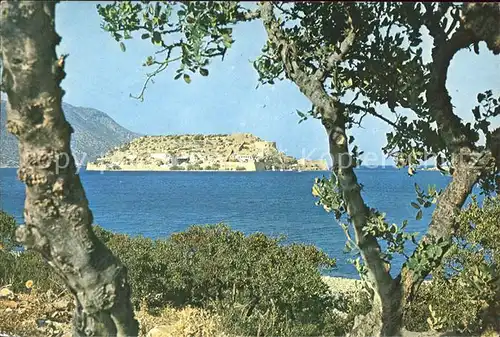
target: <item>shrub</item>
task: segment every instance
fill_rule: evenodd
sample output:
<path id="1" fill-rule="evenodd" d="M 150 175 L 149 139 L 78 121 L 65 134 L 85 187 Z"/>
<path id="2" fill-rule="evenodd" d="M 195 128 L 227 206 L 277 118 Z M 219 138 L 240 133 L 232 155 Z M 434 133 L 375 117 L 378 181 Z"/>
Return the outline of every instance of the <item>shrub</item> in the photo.
<path id="1" fill-rule="evenodd" d="M 326 327 L 328 316 L 324 314 L 332 309 L 334 303 L 327 286 L 321 279 L 320 268 L 332 268 L 335 262 L 315 247 L 301 244 L 282 245 L 282 238 L 271 238 L 261 233 L 245 236 L 242 232 L 234 231 L 224 225 L 192 226 L 186 232 L 176 233 L 166 240 L 156 240 L 140 237 L 133 238 L 120 234 L 111 234 L 99 228 L 97 233 L 128 268 L 135 303 L 145 300 L 149 307 L 161 307 L 167 304 L 177 307 L 189 305 L 213 310 L 225 316 L 226 321 L 237 328 L 244 329 L 238 333 L 257 334 L 258 325 L 254 323 L 273 316 L 272 327 L 281 331 L 287 325 L 289 329 L 300 326 L 302 330 L 306 325 L 312 334 L 316 334 Z"/>
<path id="2" fill-rule="evenodd" d="M 236 171 L 246 171 L 246 168 L 242 166 L 237 166 L 236 169 Z"/>
<path id="3" fill-rule="evenodd" d="M 177 170 L 184 170 L 186 169 L 182 166 L 175 165 L 171 166 L 170 170 L 176 171 Z"/>
<path id="4" fill-rule="evenodd" d="M 418 318 L 413 324 L 413 329 L 425 330 L 427 323 L 425 319 L 431 317 L 430 304 L 434 313 L 430 320 L 437 330 L 451 331 L 472 334 L 480 333 L 487 330 L 500 331 L 500 323 L 498 319 L 500 307 L 500 237 L 500 199 L 485 199 L 482 208 L 474 198 L 471 205 L 462 212 L 457 220 L 459 225 L 451 248 L 445 257 L 443 265 L 433 273 L 431 282 L 421 289 L 417 302 L 413 308 L 413 319 Z"/>
<path id="5" fill-rule="evenodd" d="M 10 284 L 14 292 L 26 291 L 25 282 L 32 279 L 35 288 L 41 291 L 46 291 L 50 289 L 57 293 L 65 292 L 65 286 L 59 276 L 55 274 L 45 260 L 41 257 L 39 253 L 32 251 L 24 251 L 19 254 L 6 251 L 0 251 L 0 286 Z"/>
<path id="6" fill-rule="evenodd" d="M 61 280 L 57 275 L 53 273 L 48 265 L 41 257 L 38 253 L 31 251 L 23 251 L 21 247 L 15 242 L 15 230 L 17 226 L 15 219 L 11 216 L 0 210 L 0 243 L 2 247 L 0 250 L 0 286 L 11 284 L 14 291 L 19 291 L 26 290 L 25 285 L 26 281 L 30 280 L 34 281 L 34 286 L 43 291 L 50 289 L 59 292 L 65 290 Z"/>
<path id="7" fill-rule="evenodd" d="M 9 251 L 17 245 L 15 241 L 15 230 L 17 226 L 14 217 L 13 217 L 2 211 L 0 211 L 0 250 L 5 250 Z"/>
<path id="8" fill-rule="evenodd" d="M 187 166 L 187 170 L 189 171 L 198 170 L 202 170 L 201 166 L 200 166 L 196 164 L 191 164 Z"/>
<path id="9" fill-rule="evenodd" d="M 94 226 L 95 233 L 127 267 L 134 303 L 137 308 L 144 302 L 152 313 L 160 313 L 167 306 L 178 308 L 191 307 L 211 311 L 224 327 L 226 333 L 240 335 L 318 335 L 330 332 L 336 335 L 344 333 L 353 315 L 340 317 L 335 309 L 348 310 L 359 310 L 351 307 L 346 308 L 344 299 L 332 296 L 327 285 L 321 280 L 320 269 L 333 267 L 335 261 L 315 247 L 301 244 L 282 245 L 283 238 L 272 238 L 260 233 L 245 236 L 242 232 L 232 230 L 227 226 L 221 224 L 208 226 L 192 226 L 187 231 L 173 234 L 167 239 L 153 239 L 112 233 L 98 226 Z M 38 253 L 28 251 L 16 256 L 10 252 L 2 251 L 0 258 L 0 279 L 3 284 L 12 283 L 15 291 L 21 291 L 29 278 L 34 281 L 35 287 L 44 291 L 50 289 L 58 292 L 64 289 L 63 284 L 44 261 Z"/>

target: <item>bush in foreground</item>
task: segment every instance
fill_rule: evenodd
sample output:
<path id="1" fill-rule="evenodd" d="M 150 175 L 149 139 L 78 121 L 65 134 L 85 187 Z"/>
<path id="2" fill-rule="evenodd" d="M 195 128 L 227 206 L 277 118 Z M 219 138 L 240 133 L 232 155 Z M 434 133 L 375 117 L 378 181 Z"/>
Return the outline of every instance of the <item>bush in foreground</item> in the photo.
<path id="1" fill-rule="evenodd" d="M 142 237 L 132 237 L 121 234 L 112 234 L 97 226 L 96 233 L 128 268 L 135 303 L 145 301 L 150 308 L 160 308 L 166 304 L 178 307 L 188 305 L 212 310 L 222 314 L 233 328 L 242 328 L 238 333 L 253 334 L 263 330 L 262 321 L 269 319 L 273 326 L 267 328 L 279 334 L 300 327 L 302 333 L 318 334 L 328 326 L 328 314 L 333 308 L 334 304 L 327 285 L 321 280 L 320 269 L 334 267 L 334 261 L 315 247 L 301 244 L 283 245 L 281 239 L 268 237 L 261 233 L 246 236 L 241 232 L 232 230 L 227 226 L 221 224 L 209 226 L 192 226 L 187 231 L 174 234 L 166 240 L 154 240 Z"/>
<path id="2" fill-rule="evenodd" d="M 247 236 L 224 225 L 207 226 L 192 226 L 185 232 L 173 234 L 170 238 L 156 240 L 113 233 L 95 225 L 95 232 L 128 267 L 134 302 L 143 304 L 160 319 L 168 308 L 199 308 L 200 312 L 210 312 L 219 332 L 234 335 L 258 335 L 262 336 L 281 335 L 342 335 L 349 330 L 356 315 L 369 311 L 369 301 L 363 292 L 331 294 L 328 287 L 321 279 L 319 270 L 333 267 L 334 261 L 313 246 L 296 244 L 284 246 L 280 238 L 271 238 L 260 233 Z M 406 328 L 413 331 L 437 330 L 476 333 L 500 329 L 497 318 L 500 289 L 498 268 L 500 257 L 500 199 L 487 199 L 482 207 L 475 201 L 459 216 L 459 225 L 453 247 L 447 254 L 444 267 L 434 272 L 432 282 L 423 285 L 407 316 Z M 15 219 L 0 211 L 0 286 L 11 284 L 14 291 L 26 291 L 25 282 L 33 279 L 37 291 L 51 290 L 57 293 L 64 291 L 63 284 L 38 254 L 33 252 L 13 253 L 18 248 L 13 239 L 16 226 Z"/>
<path id="3" fill-rule="evenodd" d="M 500 201 L 498 197 L 493 199 L 485 199 L 482 208 L 475 199 L 460 215 L 458 219 L 458 228 L 451 248 L 445 258 L 443 265 L 432 274 L 432 281 L 422 287 L 410 314 L 413 318 L 412 329 L 422 331 L 430 328 L 440 331 L 451 331 L 459 333 L 474 334 L 483 333 L 487 331 L 500 331 L 500 322 L 499 318 L 500 308 Z"/>
<path id="4" fill-rule="evenodd" d="M 284 245 L 281 238 L 272 238 L 260 233 L 245 236 L 242 232 L 232 230 L 227 226 L 221 224 L 208 226 L 192 226 L 187 231 L 173 234 L 169 238 L 155 240 L 139 236 L 135 237 L 110 232 L 98 226 L 94 227 L 96 234 L 127 267 L 134 301 L 138 310 L 140 304 L 144 304 L 151 313 L 161 315 L 165 308 L 198 308 L 212 313 L 223 327 L 223 333 L 242 335 L 318 335 L 326 333 L 341 334 L 348 328 L 351 315 L 340 314 L 336 309 L 346 309 L 346 299 L 332 296 L 327 285 L 321 280 L 320 269 L 334 267 L 334 260 L 313 246 L 300 244 Z M 0 257 L 0 285 L 11 284 L 14 292 L 26 292 L 25 282 L 32 279 L 36 291 L 41 293 L 50 290 L 57 293 L 64 291 L 63 284 L 38 254 L 30 251 L 16 254 L 7 249 L 2 249 Z M 15 247 L 12 237 L 15 228 L 15 221 L 4 214 L 1 235 L 3 247 Z"/>
<path id="5" fill-rule="evenodd" d="M 15 230 L 17 226 L 15 219 L 11 216 L 0 210 L 0 286 L 12 285 L 12 290 L 19 291 L 24 290 L 26 281 L 30 280 L 34 281 L 41 290 L 46 290 L 50 289 L 60 292 L 64 290 L 64 287 L 58 276 L 54 275 L 40 255 L 32 251 L 21 253 L 21 248 L 15 241 Z"/>

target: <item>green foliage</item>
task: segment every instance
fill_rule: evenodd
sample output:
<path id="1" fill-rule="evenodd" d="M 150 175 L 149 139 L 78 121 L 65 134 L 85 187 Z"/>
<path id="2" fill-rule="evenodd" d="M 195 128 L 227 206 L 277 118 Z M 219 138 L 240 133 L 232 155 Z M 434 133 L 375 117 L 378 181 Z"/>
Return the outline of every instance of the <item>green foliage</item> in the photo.
<path id="1" fill-rule="evenodd" d="M 270 238 L 260 233 L 247 236 L 224 225 L 214 226 L 192 226 L 186 232 L 176 233 L 166 240 L 155 240 L 118 234 L 112 234 L 96 226 L 97 234 L 128 268 L 135 303 L 145 300 L 151 307 L 160 307 L 168 303 L 175 306 L 193 305 L 219 311 L 223 308 L 230 308 L 231 322 L 240 317 L 241 328 L 248 332 L 250 328 L 255 334 L 257 327 L 252 322 L 273 312 L 276 320 L 273 324 L 273 329 L 285 324 L 298 325 L 309 324 L 317 332 L 327 324 L 324 312 L 332 308 L 333 302 L 328 293 L 328 287 L 322 282 L 319 271 L 323 268 L 332 268 L 335 262 L 314 247 L 300 244 L 282 245 L 280 238 Z"/>
<path id="2" fill-rule="evenodd" d="M 368 313 L 371 308 L 370 297 L 366 292 L 357 292 L 354 294 L 348 294 L 340 293 L 332 294 L 333 303 L 333 309 L 325 311 L 321 313 L 321 320 L 317 320 L 313 323 L 298 323 L 290 317 L 283 319 L 278 311 L 275 307 L 263 313 L 247 315 L 246 308 L 240 306 L 222 305 L 216 310 L 222 318 L 226 333 L 230 335 L 262 336 L 343 336 L 347 334 L 353 326 L 354 318 L 358 315 L 363 315 Z M 321 321 L 319 326 L 317 321 Z"/>
<path id="3" fill-rule="evenodd" d="M 170 170 L 175 171 L 184 171 L 186 168 L 182 166 L 176 165 L 174 165 L 170 167 Z"/>
<path id="4" fill-rule="evenodd" d="M 342 197 L 336 176 L 333 173 L 329 179 L 324 177 L 315 179 L 315 183 L 312 188 L 312 194 L 319 199 L 316 203 L 316 205 L 320 205 L 324 208 L 326 212 L 333 212 L 338 221 L 347 211 L 345 203 Z"/>
<path id="5" fill-rule="evenodd" d="M 437 203 L 438 198 L 442 191 L 437 191 L 435 185 L 429 186 L 426 194 L 417 183 L 414 183 L 415 189 L 417 196 L 417 202 L 411 202 L 412 207 L 418 210 L 416 216 L 416 220 L 421 220 L 423 215 L 422 207 L 424 208 L 428 208 Z"/>
<path id="6" fill-rule="evenodd" d="M 386 244 L 386 249 L 381 252 L 381 256 L 388 264 L 393 258 L 394 254 L 398 254 L 405 255 L 405 244 L 410 241 L 416 244 L 416 237 L 418 233 L 406 233 L 405 229 L 408 223 L 407 220 L 403 221 L 402 225 L 390 224 L 386 221 L 385 214 L 381 213 L 374 209 L 369 209 L 369 219 L 366 225 L 363 229 L 364 233 L 378 239 L 383 240 Z M 347 215 L 347 208 L 340 190 L 339 183 L 334 173 L 329 179 L 324 177 L 315 179 L 315 183 L 312 189 L 312 194 L 319 199 L 315 205 L 321 205 L 328 212 L 333 212 L 337 220 L 340 220 Z M 348 224 L 341 224 L 347 239 L 345 248 L 345 252 L 358 251 L 355 241 L 351 239 Z M 361 276 L 366 272 L 359 259 L 352 260 Z M 436 195 L 435 189 L 430 188 L 430 191 L 434 191 L 432 196 Z M 422 198 L 427 196 L 423 194 L 419 194 Z"/>
<path id="7" fill-rule="evenodd" d="M 389 224 L 385 218 L 385 214 L 382 214 L 375 210 L 372 210 L 371 215 L 366 227 L 364 228 L 364 232 L 378 239 L 383 240 L 386 244 L 386 249 L 381 252 L 383 260 L 388 263 L 393 259 L 394 254 L 398 254 L 406 256 L 405 251 L 406 244 L 409 240 L 415 244 L 417 244 L 416 237 L 418 233 L 406 233 L 405 229 L 408 223 L 405 219 L 400 227 L 396 224 Z"/>
<path id="8" fill-rule="evenodd" d="M 483 93 L 479 93 L 477 96 L 478 105 L 472 110 L 475 120 L 474 128 L 482 132 L 486 139 L 487 145 L 491 148 L 497 146 L 498 141 L 495 141 L 490 130 L 491 123 L 490 120 L 500 115 L 500 96 L 494 97 L 492 90 L 488 90 Z M 482 175 L 480 182 L 482 193 L 490 196 L 493 191 L 500 195 L 500 170 L 499 163 L 495 163 L 488 172 Z"/>
<path id="9" fill-rule="evenodd" d="M 242 166 L 237 166 L 235 170 L 238 171 L 246 171 L 246 168 Z"/>
<path id="10" fill-rule="evenodd" d="M 17 227 L 16 221 L 13 217 L 2 211 L 0 211 L 0 250 L 5 250 L 9 251 L 17 245 L 15 238 L 15 230 Z"/>
<path id="11" fill-rule="evenodd" d="M 26 251 L 17 253 L 10 251 L 0 251 L 0 286 L 11 284 L 14 292 L 19 292 L 26 291 L 25 284 L 27 280 L 32 280 L 35 288 L 41 291 L 51 290 L 56 293 L 61 293 L 65 291 L 65 285 L 59 276 L 55 274 L 45 260 L 41 257 L 39 253 L 32 251 Z"/>
<path id="12" fill-rule="evenodd" d="M 408 327 L 420 331 L 428 329 L 428 319 L 431 315 L 429 305 L 435 313 L 430 322 L 439 321 L 442 327 L 438 330 L 474 334 L 481 333 L 489 329 L 495 331 L 500 330 L 498 318 L 500 299 L 500 272 L 498 268 L 500 260 L 500 198 L 485 199 L 482 208 L 474 198 L 471 205 L 461 213 L 458 219 L 459 227 L 452 245 L 445 257 L 443 263 L 432 275 L 432 282 L 424 286 L 419 293 L 418 297 L 409 314 L 414 318 Z"/>
<path id="13" fill-rule="evenodd" d="M 202 167 L 200 165 L 196 164 L 191 164 L 189 165 L 188 165 L 186 169 L 189 171 L 198 170 L 202 170 Z"/>
<path id="14" fill-rule="evenodd" d="M 176 233 L 167 239 L 152 239 L 112 233 L 98 226 L 94 226 L 95 233 L 127 267 L 134 302 L 137 306 L 142 301 L 146 301 L 152 311 L 160 310 L 168 304 L 180 307 L 190 305 L 208 309 L 222 316 L 226 332 L 241 335 L 297 335 L 344 334 L 352 323 L 355 314 L 367 307 L 364 299 L 342 296 L 333 296 L 328 287 L 321 279 L 320 270 L 332 268 L 336 262 L 313 246 L 301 244 L 282 245 L 283 238 L 270 238 L 260 232 L 247 236 L 224 225 L 192 226 L 186 232 Z M 25 282 L 33 279 L 36 290 L 62 292 L 65 288 L 60 279 L 37 253 L 29 251 L 17 254 L 2 250 L 0 254 L 0 285 L 12 284 L 14 291 L 25 291 Z"/>
<path id="15" fill-rule="evenodd" d="M 148 40 L 154 45 L 158 47 L 158 52 L 146 58 L 143 66 L 154 66 L 155 70 L 149 74 L 143 89 L 137 98 L 143 99 L 144 90 L 150 79 L 167 68 L 171 63 L 179 62 L 179 66 L 176 71 L 175 79 L 183 78 L 186 83 L 191 83 L 191 77 L 188 72 L 193 74 L 198 73 L 202 76 L 208 76 L 209 72 L 207 68 L 212 58 L 224 57 L 228 48 L 232 46 L 233 42 L 231 25 L 239 21 L 245 21 L 248 10 L 242 8 L 238 2 L 214 1 L 197 1 L 164 3 L 148 1 L 135 2 L 127 1 L 122 1 L 111 4 L 97 5 L 98 11 L 103 20 L 101 27 L 106 31 L 110 32 L 116 41 L 120 42 L 121 49 L 125 50 L 124 40 L 132 38 L 136 33 L 140 34 L 141 39 Z"/>
<path id="16" fill-rule="evenodd" d="M 39 254 L 32 251 L 22 251 L 22 249 L 14 240 L 17 225 L 13 217 L 0 210 L 0 286 L 11 284 L 14 291 L 21 291 L 26 290 L 25 285 L 26 281 L 31 280 L 34 282 L 34 287 L 43 291 L 50 289 L 57 292 L 64 292 L 64 286 L 60 278 L 52 272 L 47 263 L 41 258 Z"/>
<path id="17" fill-rule="evenodd" d="M 409 257 L 405 263 L 405 267 L 409 268 L 413 273 L 414 278 L 421 277 L 419 278 L 424 278 L 428 270 L 432 270 L 437 267 L 442 263 L 441 259 L 444 253 L 449 249 L 450 245 L 449 241 L 444 239 L 440 239 L 428 242 L 422 240 L 418 245 L 413 254 Z"/>

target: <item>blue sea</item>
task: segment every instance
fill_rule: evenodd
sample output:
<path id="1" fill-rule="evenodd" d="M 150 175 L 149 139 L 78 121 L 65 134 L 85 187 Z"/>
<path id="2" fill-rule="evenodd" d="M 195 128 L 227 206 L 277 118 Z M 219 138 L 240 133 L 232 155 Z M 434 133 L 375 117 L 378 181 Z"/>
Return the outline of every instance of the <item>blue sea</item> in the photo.
<path id="1" fill-rule="evenodd" d="M 212 224 L 223 222 L 245 233 L 262 232 L 272 235 L 286 234 L 287 242 L 301 242 L 315 245 L 337 260 L 337 268 L 330 274 L 336 276 L 357 277 L 356 269 L 346 260 L 350 257 L 344 253 L 345 235 L 333 216 L 325 212 L 322 207 L 314 205 L 316 200 L 310 192 L 315 177 L 329 176 L 329 172 L 103 172 L 80 171 L 80 175 L 94 216 L 94 222 L 112 231 L 155 238 L 165 237 L 174 232 L 182 231 L 194 224 Z M 416 199 L 414 182 L 422 186 L 435 185 L 442 189 L 450 179 L 434 171 L 420 171 L 410 178 L 405 171 L 392 168 L 361 168 L 357 170 L 358 180 L 364 185 L 363 194 L 367 204 L 385 213 L 389 221 L 400 225 L 405 218 L 409 220 L 408 230 L 423 233 L 431 217 L 432 208 L 426 210 L 422 220 L 415 221 L 416 210 L 409 203 Z M 21 222 L 25 195 L 24 185 L 16 179 L 16 169 L 0 169 L 0 209 L 12 214 Z"/>

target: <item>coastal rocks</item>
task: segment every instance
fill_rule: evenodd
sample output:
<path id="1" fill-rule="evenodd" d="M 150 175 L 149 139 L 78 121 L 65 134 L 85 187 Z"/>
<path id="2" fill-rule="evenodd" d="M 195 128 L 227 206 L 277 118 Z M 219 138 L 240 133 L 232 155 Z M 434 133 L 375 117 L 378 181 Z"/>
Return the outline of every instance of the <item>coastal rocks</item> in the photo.
<path id="1" fill-rule="evenodd" d="M 353 294 L 363 290 L 363 281 L 355 279 L 345 278 L 340 277 L 322 276 L 323 282 L 328 285 L 328 286 L 333 293 L 349 293 Z"/>
<path id="2" fill-rule="evenodd" d="M 11 300 L 14 299 L 14 294 L 10 288 L 9 286 L 5 286 L 0 289 L 0 299 L 7 299 Z"/>
<path id="3" fill-rule="evenodd" d="M 147 333 L 146 337 L 171 337 L 172 335 L 172 331 L 171 327 L 165 325 L 161 325 L 152 329 Z"/>

